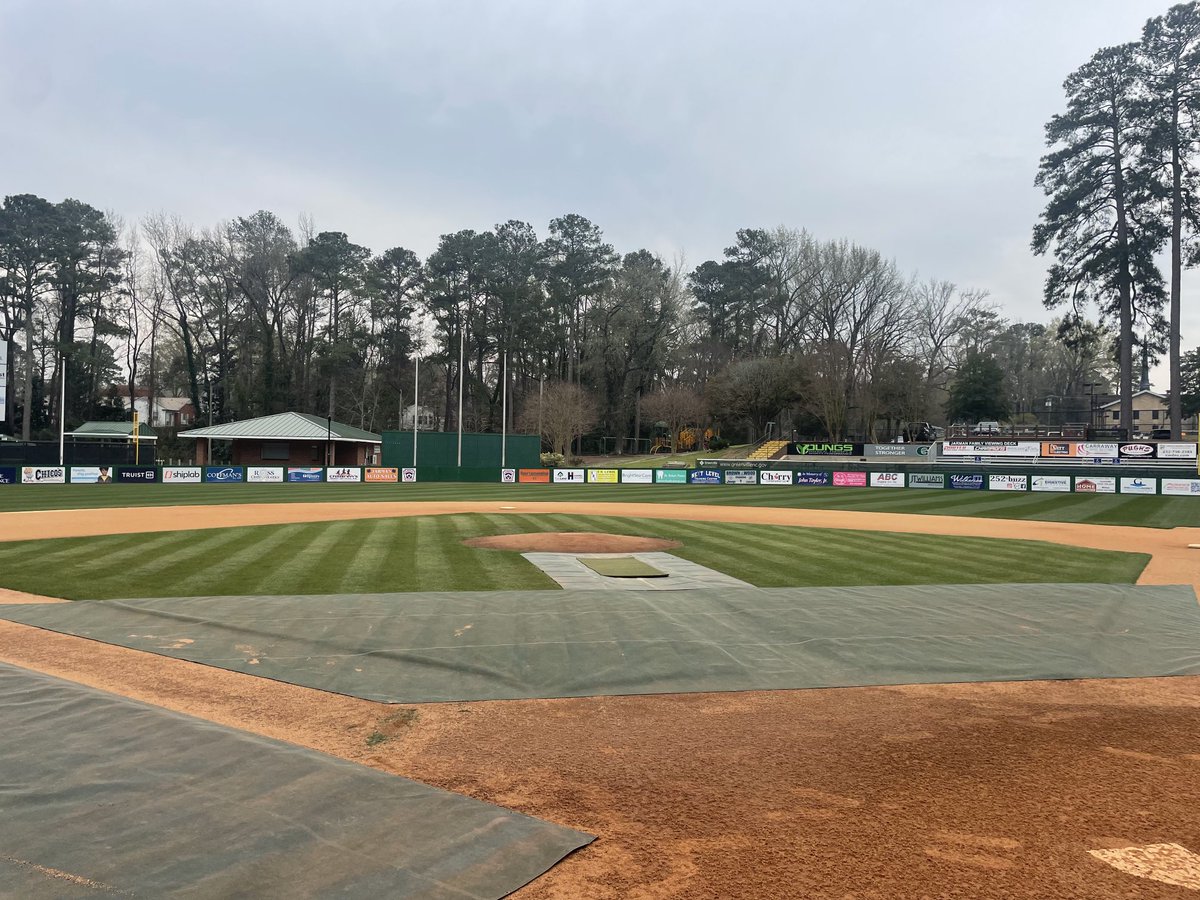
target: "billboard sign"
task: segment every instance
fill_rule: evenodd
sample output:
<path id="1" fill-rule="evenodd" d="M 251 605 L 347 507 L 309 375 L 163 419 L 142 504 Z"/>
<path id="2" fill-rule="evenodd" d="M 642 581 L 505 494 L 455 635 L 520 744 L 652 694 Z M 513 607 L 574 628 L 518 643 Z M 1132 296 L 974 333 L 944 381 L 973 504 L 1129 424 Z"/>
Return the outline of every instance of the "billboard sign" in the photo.
<path id="1" fill-rule="evenodd" d="M 864 457 L 930 457 L 931 450 L 929 444 L 888 443 L 890 444 L 864 444 Z"/>
<path id="2" fill-rule="evenodd" d="M 1170 496 L 1200 496 L 1200 480 L 1196 479 L 1163 479 L 1161 493 Z"/>
<path id="3" fill-rule="evenodd" d="M 814 486 L 827 486 L 831 484 L 831 473 L 827 472 L 795 472 L 794 481 L 795 485 Z"/>
<path id="4" fill-rule="evenodd" d="M 356 467 L 331 467 L 326 470 L 325 480 L 330 483 L 358 483 L 362 481 L 362 470 Z"/>
<path id="5" fill-rule="evenodd" d="M 535 483 L 546 484 L 550 482 L 550 470 L 537 468 L 529 469 L 523 468 L 518 470 L 518 479 L 519 483 Z"/>
<path id="6" fill-rule="evenodd" d="M 1031 481 L 1031 490 L 1034 492 L 1071 492 L 1071 480 L 1070 476 L 1050 476 L 1034 475 Z"/>
<path id="7" fill-rule="evenodd" d="M 102 467 L 88 466 L 71 466 L 69 470 L 69 477 L 70 483 L 112 483 L 114 479 L 111 467 L 107 466 Z"/>
<path id="8" fill-rule="evenodd" d="M 588 469 L 587 474 L 589 483 L 610 484 L 614 484 L 619 482 L 619 474 L 617 469 Z"/>
<path id="9" fill-rule="evenodd" d="M 284 480 L 284 469 L 280 467 L 258 466 L 248 466 L 246 470 L 246 481 L 252 483 L 282 483 Z"/>
<path id="10" fill-rule="evenodd" d="M 1197 460 L 1197 443 L 1158 443 L 1156 449 L 1157 459 L 1190 460 Z"/>
<path id="11" fill-rule="evenodd" d="M 985 488 L 984 477 L 982 474 L 968 474 L 964 475 L 952 474 L 950 477 L 949 485 L 951 489 L 970 490 L 981 490 Z"/>
<path id="12" fill-rule="evenodd" d="M 364 481 L 368 483 L 397 483 L 399 478 L 399 470 L 394 467 L 367 467 L 364 471 Z"/>
<path id="13" fill-rule="evenodd" d="M 941 454 L 945 456 L 994 457 L 1021 457 L 1034 458 L 1041 455 L 1042 445 L 1035 441 L 995 440 L 971 441 L 947 441 L 942 444 Z"/>
<path id="14" fill-rule="evenodd" d="M 324 469 L 321 467 L 289 467 L 287 470 L 287 482 L 319 482 L 323 481 L 324 475 Z"/>
<path id="15" fill-rule="evenodd" d="M 665 483 L 682 484 L 687 482 L 687 474 L 686 470 L 678 469 L 659 469 L 655 471 L 655 483 Z"/>
<path id="16" fill-rule="evenodd" d="M 1157 479 L 1153 478 L 1129 477 L 1122 477 L 1119 482 L 1121 494 L 1131 494 L 1154 495 L 1157 493 Z"/>
<path id="17" fill-rule="evenodd" d="M 164 467 L 162 470 L 162 479 L 164 483 L 200 483 L 203 479 L 203 469 L 198 466 L 192 466 L 190 467 Z"/>
<path id="18" fill-rule="evenodd" d="M 1074 490 L 1078 493 L 1116 493 L 1116 478 L 1108 476 L 1076 476 L 1074 482 Z"/>
<path id="19" fill-rule="evenodd" d="M 1028 489 L 1028 476 L 1022 475 L 993 474 L 989 476 L 989 490 L 1000 491 L 1016 491 L 1023 492 Z"/>
<path id="20" fill-rule="evenodd" d="M 757 473 L 753 470 L 726 470 L 724 473 L 724 483 L 728 484 L 749 485 L 757 484 Z"/>
<path id="21" fill-rule="evenodd" d="M 867 472 L 833 472 L 833 486 L 848 487 L 866 487 L 868 482 L 867 476 Z"/>
<path id="22" fill-rule="evenodd" d="M 503 468 L 500 473 L 500 483 L 511 484 L 516 483 L 516 469 L 510 468 Z"/>
<path id="23" fill-rule="evenodd" d="M 156 483 L 158 479 L 158 471 L 156 467 L 150 466 L 122 466 L 116 470 L 116 481 L 123 483 Z"/>
<path id="24" fill-rule="evenodd" d="M 401 483 L 417 483 L 417 469 L 412 467 L 401 468 L 400 479 Z"/>
<path id="25" fill-rule="evenodd" d="M 935 489 L 942 489 L 945 485 L 945 476 L 942 474 L 924 473 L 911 473 L 908 477 L 908 488 Z"/>
<path id="26" fill-rule="evenodd" d="M 789 470 L 759 470 L 759 484 L 789 485 L 793 485 L 793 473 Z"/>
<path id="27" fill-rule="evenodd" d="M 623 469 L 621 472 L 621 482 L 632 484 L 649 484 L 653 483 L 654 477 L 654 470 L 648 469 Z"/>
<path id="28" fill-rule="evenodd" d="M 844 443 L 831 442 L 827 443 L 796 443 L 789 448 L 789 455 L 816 455 L 825 456 L 829 455 L 840 456 L 854 455 L 855 445 L 851 443 Z"/>
<path id="29" fill-rule="evenodd" d="M 1119 456 L 1122 458 L 1139 458 L 1144 459 L 1153 458 L 1156 453 L 1155 445 L 1150 443 L 1124 443 L 1119 445 Z"/>
<path id="30" fill-rule="evenodd" d="M 721 472 L 717 470 L 698 469 L 689 472 L 689 482 L 693 484 L 721 484 Z"/>
<path id="31" fill-rule="evenodd" d="M 243 471 L 240 467 L 224 466 L 209 466 L 204 468 L 204 479 L 206 483 L 239 483 L 243 482 Z"/>
<path id="32" fill-rule="evenodd" d="M 19 482 L 19 474 L 17 468 L 12 466 L 0 466 L 0 484 L 15 484 Z"/>
<path id="33" fill-rule="evenodd" d="M 579 484 L 585 482 L 585 470 L 576 468 L 569 468 L 565 469 L 553 469 L 553 482 L 557 484 L 571 483 L 572 484 Z"/>
<path id="34" fill-rule="evenodd" d="M 870 487 L 897 488 L 904 488 L 905 482 L 903 473 L 888 472 L 872 472 L 870 475 Z"/>
<path id="35" fill-rule="evenodd" d="M 66 471 L 64 467 L 27 466 L 21 469 L 21 482 L 25 484 L 46 484 L 50 483 L 61 484 L 66 483 Z"/>

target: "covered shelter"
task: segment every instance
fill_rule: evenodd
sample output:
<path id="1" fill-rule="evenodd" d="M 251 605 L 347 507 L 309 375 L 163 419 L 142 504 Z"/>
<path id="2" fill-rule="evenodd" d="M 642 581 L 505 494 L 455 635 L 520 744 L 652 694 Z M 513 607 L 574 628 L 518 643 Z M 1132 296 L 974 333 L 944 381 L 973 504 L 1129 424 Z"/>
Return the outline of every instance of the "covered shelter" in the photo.
<path id="1" fill-rule="evenodd" d="M 89 421 L 64 434 L 66 461 L 84 463 L 155 464 L 157 435 L 153 429 L 144 423 L 138 425 L 136 443 L 134 437 L 134 424 L 128 421 Z"/>
<path id="2" fill-rule="evenodd" d="M 229 463 L 233 465 L 358 466 L 376 464 L 380 457 L 381 436 L 325 417 L 295 412 L 286 412 L 277 414 L 183 431 L 177 436 L 196 439 L 195 462 L 200 465 L 211 463 L 213 441 L 222 441 L 231 444 Z"/>

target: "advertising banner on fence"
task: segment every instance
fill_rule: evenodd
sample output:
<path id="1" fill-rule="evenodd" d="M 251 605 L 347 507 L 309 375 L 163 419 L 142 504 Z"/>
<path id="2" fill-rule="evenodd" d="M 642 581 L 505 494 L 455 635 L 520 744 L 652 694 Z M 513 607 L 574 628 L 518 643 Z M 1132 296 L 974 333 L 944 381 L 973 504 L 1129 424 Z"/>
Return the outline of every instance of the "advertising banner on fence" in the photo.
<path id="1" fill-rule="evenodd" d="M 201 467 L 195 466 L 189 467 L 164 467 L 162 470 L 162 480 L 166 483 L 200 483 L 203 479 L 203 471 Z"/>
<path id="2" fill-rule="evenodd" d="M 606 484 L 614 484 L 619 482 L 619 474 L 617 469 L 589 469 L 587 473 L 589 483 Z"/>
<path id="3" fill-rule="evenodd" d="M 890 443 L 888 444 L 864 444 L 864 456 L 869 458 L 874 457 L 929 457 L 931 452 L 929 444 L 906 444 Z"/>
<path id="4" fill-rule="evenodd" d="M 1120 486 L 1120 493 L 1125 494 L 1132 494 L 1153 495 L 1157 493 L 1157 479 L 1153 478 L 1129 477 L 1122 477 L 1119 482 Z"/>
<path id="5" fill-rule="evenodd" d="M 867 487 L 867 472 L 833 472 L 833 485 L 845 487 Z"/>
<path id="6" fill-rule="evenodd" d="M 1120 458 L 1141 459 L 1147 459 L 1154 458 L 1156 454 L 1156 448 L 1154 444 L 1148 443 L 1121 443 L 1118 450 Z"/>
<path id="7" fill-rule="evenodd" d="M 1041 447 L 1041 456 L 1048 458 L 1114 459 L 1119 456 L 1120 445 L 1115 442 L 1079 442 L 1058 441 L 1054 442 L 1042 442 Z"/>
<path id="8" fill-rule="evenodd" d="M 901 473 L 885 472 L 872 472 L 870 475 L 870 487 L 899 488 L 904 488 L 904 475 Z"/>
<path id="9" fill-rule="evenodd" d="M 27 466 L 21 469 L 21 481 L 25 484 L 31 484 L 54 483 L 59 484 L 66 483 L 66 470 L 62 467 Z"/>
<path id="10" fill-rule="evenodd" d="M 204 468 L 204 481 L 207 483 L 241 483 L 243 480 L 243 472 L 240 467 L 224 466 L 210 466 Z"/>
<path id="11" fill-rule="evenodd" d="M 401 483 L 417 483 L 417 468 L 408 467 L 408 468 L 401 468 L 400 479 Z"/>
<path id="12" fill-rule="evenodd" d="M 324 469 L 320 467 L 289 467 L 287 470 L 287 482 L 319 482 L 323 481 L 324 473 Z"/>
<path id="13" fill-rule="evenodd" d="M 8 372 L 7 340 L 0 340 L 0 422 L 7 421 L 7 409 L 6 404 Z"/>
<path id="14" fill-rule="evenodd" d="M 518 479 L 519 483 L 536 483 L 545 484 L 550 482 L 550 469 L 529 469 L 523 468 L 518 470 Z"/>
<path id="15" fill-rule="evenodd" d="M 364 470 L 364 481 L 370 483 L 394 483 L 398 482 L 399 476 L 399 470 L 394 467 L 369 467 Z M 507 471 L 512 472 L 515 470 L 508 470 Z"/>
<path id="16" fill-rule="evenodd" d="M 553 482 L 558 484 L 565 483 L 585 483 L 585 469 L 553 469 Z"/>
<path id="17" fill-rule="evenodd" d="M 1032 477 L 1031 484 L 1031 490 L 1035 492 L 1071 492 L 1071 480 L 1070 476 L 1043 476 L 1039 475 Z"/>
<path id="18" fill-rule="evenodd" d="M 659 469 L 655 471 L 655 483 L 667 483 L 682 484 L 687 482 L 687 474 L 685 470 L 675 469 L 671 470 L 665 469 Z"/>
<path id="19" fill-rule="evenodd" d="M 726 470 L 724 473 L 724 480 L 725 484 L 753 485 L 757 483 L 757 473 L 752 470 Z"/>
<path id="20" fill-rule="evenodd" d="M 1161 494 L 1171 496 L 1200 496 L 1200 480 L 1196 479 L 1163 479 L 1161 483 Z"/>
<path id="21" fill-rule="evenodd" d="M 693 484 L 721 484 L 721 472 L 717 470 L 700 469 L 689 472 L 689 482 Z"/>
<path id="22" fill-rule="evenodd" d="M 1040 443 L 1036 441 L 995 440 L 973 441 L 947 441 L 943 443 L 940 451 L 943 456 L 1022 457 L 1034 458 L 1040 456 L 1042 448 Z"/>
<path id="23" fill-rule="evenodd" d="M 282 483 L 284 480 L 284 469 L 280 467 L 256 466 L 249 466 L 246 470 L 246 481 L 252 483 Z"/>
<path id="24" fill-rule="evenodd" d="M 69 470 L 69 483 L 97 483 L 108 484 L 113 483 L 112 467 L 72 466 Z"/>
<path id="25" fill-rule="evenodd" d="M 16 467 L 8 466 L 0 466 L 0 484 L 15 484 L 19 482 L 19 474 Z"/>
<path id="26" fill-rule="evenodd" d="M 653 483 L 654 477 L 654 470 L 646 469 L 623 469 L 621 472 L 621 482 L 629 484 L 649 484 Z"/>
<path id="27" fill-rule="evenodd" d="M 121 466 L 116 471 L 116 481 L 122 483 L 156 483 L 158 479 L 158 471 L 156 467 L 150 466 Z"/>
<path id="28" fill-rule="evenodd" d="M 1074 492 L 1097 493 L 1116 493 L 1116 478 L 1105 476 L 1076 476 L 1074 480 Z"/>
<path id="29" fill-rule="evenodd" d="M 516 470 L 511 468 L 503 468 L 500 473 L 500 483 L 511 484 L 516 483 Z"/>
<path id="30" fill-rule="evenodd" d="M 1028 476 L 1022 475 L 993 474 L 989 476 L 989 490 L 998 491 L 1018 491 L 1025 492 L 1028 488 Z"/>
<path id="31" fill-rule="evenodd" d="M 759 484 L 785 485 L 793 485 L 793 473 L 789 470 L 759 470 Z"/>
<path id="32" fill-rule="evenodd" d="M 831 473 L 827 472 L 796 472 L 794 478 L 795 485 L 814 486 L 827 486 L 831 484 Z"/>
<path id="33" fill-rule="evenodd" d="M 953 474 L 949 476 L 949 488 L 954 489 L 979 490 L 984 489 L 985 483 L 983 474 L 971 474 L 963 475 Z"/>
<path id="34" fill-rule="evenodd" d="M 862 455 L 863 445 L 856 445 L 852 443 L 797 443 L 788 446 L 788 455 L 813 455 L 824 456 L 828 455 L 839 456 Z"/>
<path id="35" fill-rule="evenodd" d="M 358 483 L 362 481 L 362 470 L 356 467 L 334 467 L 326 469 L 326 481 L 332 483 Z"/>
<path id="36" fill-rule="evenodd" d="M 924 473 L 911 473 L 908 477 L 908 488 L 936 489 L 942 489 L 945 485 L 945 476 L 942 474 Z"/>
<path id="37" fill-rule="evenodd" d="M 1197 456 L 1197 443 L 1168 443 L 1164 442 L 1157 444 L 1156 455 L 1158 459 L 1179 460 L 1195 460 Z"/>

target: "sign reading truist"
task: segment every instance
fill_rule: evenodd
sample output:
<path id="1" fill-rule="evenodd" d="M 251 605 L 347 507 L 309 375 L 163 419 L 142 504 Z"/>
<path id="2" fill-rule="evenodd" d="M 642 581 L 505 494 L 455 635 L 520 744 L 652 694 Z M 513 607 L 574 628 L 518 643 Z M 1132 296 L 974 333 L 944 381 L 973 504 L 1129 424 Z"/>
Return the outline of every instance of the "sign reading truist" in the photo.
<path id="1" fill-rule="evenodd" d="M 888 444 L 864 444 L 864 456 L 869 457 L 928 457 L 930 453 L 930 445 L 924 444 L 907 444 L 892 443 Z"/>
<path id="2" fill-rule="evenodd" d="M 983 474 L 969 474 L 963 475 L 951 474 L 949 485 L 951 489 L 983 490 L 985 485 Z"/>
<path id="3" fill-rule="evenodd" d="M 850 443 L 827 442 L 829 443 L 797 443 L 790 445 L 788 449 L 789 455 L 799 455 L 844 456 L 855 455 L 856 444 Z M 860 453 L 863 445 L 857 445 Z"/>
<path id="4" fill-rule="evenodd" d="M 796 472 L 794 483 L 798 485 L 811 486 L 827 486 L 831 484 L 831 473 L 827 472 Z"/>
<path id="5" fill-rule="evenodd" d="M 925 473 L 911 473 L 908 477 L 908 487 L 912 488 L 933 489 L 942 489 L 945 485 L 945 478 L 944 474 Z"/>
<path id="6" fill-rule="evenodd" d="M 756 472 L 752 470 L 726 470 L 724 473 L 724 483 L 728 484 L 753 485 L 757 483 L 757 479 Z"/>
<path id="7" fill-rule="evenodd" d="M 158 471 L 156 467 L 146 466 L 122 466 L 116 470 L 116 481 L 123 483 L 154 483 L 158 481 Z"/>
<path id="8" fill-rule="evenodd" d="M 721 484 L 721 472 L 716 470 L 697 469 L 690 472 L 689 477 L 689 482 L 693 484 Z"/>

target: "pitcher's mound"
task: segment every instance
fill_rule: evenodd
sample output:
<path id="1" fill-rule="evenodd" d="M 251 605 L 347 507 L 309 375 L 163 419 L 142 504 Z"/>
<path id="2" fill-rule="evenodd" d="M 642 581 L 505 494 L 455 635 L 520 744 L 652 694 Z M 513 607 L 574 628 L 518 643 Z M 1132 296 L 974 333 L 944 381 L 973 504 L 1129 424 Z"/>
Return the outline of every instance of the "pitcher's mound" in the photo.
<path id="1" fill-rule="evenodd" d="M 481 537 L 464 540 L 463 544 L 470 547 L 525 552 L 588 553 L 621 553 L 665 550 L 683 546 L 677 541 L 636 536 L 581 532 L 539 532 Z"/>

